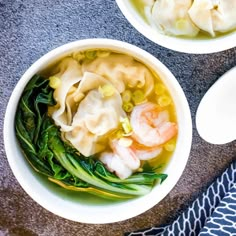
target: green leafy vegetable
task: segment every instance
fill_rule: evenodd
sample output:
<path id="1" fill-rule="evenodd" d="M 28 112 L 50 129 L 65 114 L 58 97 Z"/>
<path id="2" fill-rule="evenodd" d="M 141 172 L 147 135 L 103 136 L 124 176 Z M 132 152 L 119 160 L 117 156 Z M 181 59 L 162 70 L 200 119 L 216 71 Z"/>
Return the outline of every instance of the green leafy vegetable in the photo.
<path id="1" fill-rule="evenodd" d="M 162 183 L 167 177 L 167 175 L 165 174 L 159 174 L 152 171 L 146 172 L 136 173 L 126 179 L 120 179 L 116 177 L 113 173 L 111 173 L 105 168 L 101 162 L 97 161 L 96 166 L 95 173 L 101 177 L 102 178 L 112 182 L 119 183 L 128 183 L 143 184 L 152 185 L 154 180 L 159 179 L 160 179 Z"/>
<path id="2" fill-rule="evenodd" d="M 134 197 L 134 196 L 147 194 L 151 189 L 156 180 L 160 179 L 162 183 L 168 175 L 163 174 L 159 174 L 154 171 L 147 168 L 149 170 L 139 173 L 137 173 L 126 179 L 122 180 L 112 173 L 108 171 L 102 163 L 93 156 L 89 157 L 85 157 L 67 143 L 62 141 L 59 129 L 54 123 L 52 119 L 47 114 L 48 106 L 56 105 L 53 96 L 53 90 L 49 85 L 49 80 L 36 74 L 27 85 L 21 97 L 15 117 L 15 123 L 16 135 L 26 159 L 36 171 L 46 176 L 52 182 L 70 191 L 87 192 L 104 198 L 115 199 L 125 199 Z"/>

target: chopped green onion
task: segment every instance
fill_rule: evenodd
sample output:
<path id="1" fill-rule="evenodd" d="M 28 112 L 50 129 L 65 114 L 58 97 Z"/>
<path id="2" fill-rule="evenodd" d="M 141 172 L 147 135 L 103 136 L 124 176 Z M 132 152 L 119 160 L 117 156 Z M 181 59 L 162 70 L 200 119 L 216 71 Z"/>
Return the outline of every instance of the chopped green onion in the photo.
<path id="1" fill-rule="evenodd" d="M 176 145 L 174 140 L 172 140 L 168 142 L 164 145 L 164 148 L 165 150 L 170 152 L 174 151 Z"/>
<path id="2" fill-rule="evenodd" d="M 167 106 L 171 104 L 171 100 L 169 96 L 165 95 L 161 95 L 163 96 L 158 97 L 157 101 L 160 106 L 163 107 Z"/>
<path id="3" fill-rule="evenodd" d="M 108 51 L 103 51 L 99 50 L 98 52 L 97 50 L 97 57 L 103 58 L 106 57 L 110 55 L 110 52 Z"/>
<path id="4" fill-rule="evenodd" d="M 126 103 L 131 101 L 132 94 L 130 90 L 125 90 L 122 94 L 122 100 L 125 104 Z"/>
<path id="5" fill-rule="evenodd" d="M 175 24 L 176 28 L 180 30 L 183 30 L 187 28 L 188 24 L 187 20 L 182 18 L 180 19 L 178 19 Z"/>
<path id="6" fill-rule="evenodd" d="M 77 52 L 79 53 L 74 53 L 72 54 L 72 58 L 78 61 L 78 62 L 83 59 L 85 58 L 85 56 L 83 52 Z"/>
<path id="7" fill-rule="evenodd" d="M 61 79 L 55 76 L 51 76 L 50 78 L 49 76 L 50 83 L 49 81 L 49 86 L 54 89 L 57 89 L 61 84 Z"/>
<path id="8" fill-rule="evenodd" d="M 166 90 L 164 85 L 160 83 L 156 83 L 158 84 L 155 84 L 154 89 L 154 91 L 156 95 L 160 95 L 164 94 L 164 93 Z"/>
<path id="9" fill-rule="evenodd" d="M 138 104 L 142 103 L 145 99 L 144 93 L 140 90 L 135 90 L 132 95 L 132 101 L 136 104 Z"/>
<path id="10" fill-rule="evenodd" d="M 102 86 L 99 86 L 98 90 L 103 97 L 109 97 L 113 95 L 115 91 L 114 87 L 113 86 L 109 84 L 106 84 Z"/>
<path id="11" fill-rule="evenodd" d="M 85 55 L 88 59 L 94 59 L 96 56 L 97 52 L 95 51 L 87 51 L 86 50 Z"/>
<path id="12" fill-rule="evenodd" d="M 120 118 L 120 121 L 123 129 L 126 134 L 130 133 L 131 131 L 132 133 L 132 128 L 129 120 L 128 117 L 124 117 L 126 118 Z"/>
<path id="13" fill-rule="evenodd" d="M 141 167 L 137 169 L 137 172 L 143 172 L 143 167 L 142 169 Z"/>
<path id="14" fill-rule="evenodd" d="M 131 102 L 127 102 L 123 103 L 123 106 L 122 106 L 125 112 L 126 112 L 130 113 L 133 109 L 134 106 L 133 105 Z"/>

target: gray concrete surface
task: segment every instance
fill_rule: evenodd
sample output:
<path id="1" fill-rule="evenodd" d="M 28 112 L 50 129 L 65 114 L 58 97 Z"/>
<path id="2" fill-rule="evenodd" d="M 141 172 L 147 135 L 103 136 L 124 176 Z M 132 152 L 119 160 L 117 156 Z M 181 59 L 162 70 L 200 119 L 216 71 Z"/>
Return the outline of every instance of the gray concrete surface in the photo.
<path id="1" fill-rule="evenodd" d="M 88 0 L 56 0 L 52 1 L 48 0 L 35 1 L 31 0 L 0 0 L 0 138 L 0 235 L 21 236 L 39 235 L 43 236 L 70 235 L 86 236 L 101 235 L 121 235 L 125 232 L 167 223 L 176 218 L 188 205 L 192 201 L 228 166 L 235 157 L 236 143 L 219 146 L 208 144 L 200 138 L 196 130 L 194 121 L 197 107 L 202 97 L 210 86 L 225 72 L 236 65 L 236 48 L 218 53 L 206 55 L 189 55 L 168 50 L 151 42 L 135 30 L 126 20 L 118 8 L 114 0 L 98 0 L 94 1 Z M 102 37 L 122 40 L 138 46 L 153 54 L 171 70 L 181 85 L 186 95 L 190 105 L 193 121 L 193 142 L 189 162 L 179 182 L 166 198 L 150 210 L 134 218 L 118 223 L 103 225 L 92 225 L 73 222 L 61 218 L 45 210 L 30 198 L 20 186 L 13 175 L 6 158 L 3 141 L 3 125 L 4 115 L 8 100 L 15 85 L 25 70 L 35 61 L 49 50 L 68 42 L 80 39 Z"/>

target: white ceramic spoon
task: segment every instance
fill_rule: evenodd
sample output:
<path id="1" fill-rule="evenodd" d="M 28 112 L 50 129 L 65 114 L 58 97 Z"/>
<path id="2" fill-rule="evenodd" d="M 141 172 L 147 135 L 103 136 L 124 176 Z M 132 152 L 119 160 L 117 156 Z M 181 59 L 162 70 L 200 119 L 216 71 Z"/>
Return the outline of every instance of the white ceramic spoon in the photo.
<path id="1" fill-rule="evenodd" d="M 196 124 L 199 135 L 205 140 L 210 143 L 215 144 L 224 144 L 232 141 L 236 139 L 236 66 L 223 75 L 208 91 L 204 96 L 201 101 L 197 110 L 196 117 Z"/>

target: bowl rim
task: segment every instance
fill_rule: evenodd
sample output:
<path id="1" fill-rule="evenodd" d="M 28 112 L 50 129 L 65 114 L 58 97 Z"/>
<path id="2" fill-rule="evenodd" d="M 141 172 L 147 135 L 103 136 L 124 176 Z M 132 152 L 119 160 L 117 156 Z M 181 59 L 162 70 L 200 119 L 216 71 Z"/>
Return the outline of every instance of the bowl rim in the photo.
<path id="1" fill-rule="evenodd" d="M 145 212 L 160 202 L 171 190 L 175 186 L 183 172 L 187 163 L 189 157 L 192 141 L 192 122 L 191 115 L 187 100 L 181 87 L 174 76 L 167 67 L 156 58 L 149 53 L 138 47 L 128 43 L 112 39 L 96 38 L 98 39 L 84 39 L 65 44 L 50 51 L 40 58 L 29 67 L 19 80 L 12 93 L 7 106 L 4 121 L 4 142 L 5 150 L 9 164 L 14 175 L 22 187 L 29 196 L 40 205 L 49 211 L 57 215 L 67 219 L 83 223 L 102 224 L 112 223 L 132 218 Z M 184 150 L 178 143 L 174 155 L 179 154 L 183 160 L 179 161 L 175 156 L 173 163 L 167 165 L 167 171 L 170 166 L 174 166 L 179 169 L 169 177 L 165 182 L 166 184 L 156 186 L 150 193 L 142 197 L 136 198 L 127 202 L 123 202 L 118 204 L 113 204 L 106 206 L 97 206 L 85 205 L 78 203 L 75 204 L 65 199 L 61 199 L 58 195 L 50 192 L 45 186 L 35 179 L 25 161 L 24 158 L 16 158 L 17 155 L 23 156 L 19 148 L 18 149 L 14 129 L 14 114 L 20 97 L 25 86 L 35 73 L 46 67 L 46 64 L 64 56 L 75 50 L 85 50 L 93 48 L 107 48 L 129 54 L 143 61 L 144 59 L 149 60 L 147 64 L 159 69 L 158 73 L 162 73 L 167 76 L 168 86 L 172 87 L 174 95 L 180 102 L 181 106 L 178 112 L 182 117 L 185 129 L 178 139 L 185 141 Z M 64 208 L 64 203 L 71 211 L 66 208 Z M 42 198 L 46 194 L 48 198 Z M 130 209 L 123 212 L 122 209 L 128 209 Z M 77 214 L 82 211 L 85 214 Z M 20 170 L 23 165 L 24 171 Z M 115 215 L 110 213 L 116 211 Z M 93 213 L 95 209 L 96 214 Z M 16 145 L 11 145 L 15 143 Z"/>
<path id="2" fill-rule="evenodd" d="M 178 52 L 194 54 L 204 54 L 215 53 L 230 49 L 236 47 L 236 30 L 225 35 L 218 37 L 210 39 L 202 39 L 180 38 L 172 36 L 165 35 L 160 33 L 154 29 L 146 22 L 143 19 L 134 8 L 131 2 L 126 0 L 116 0 L 117 5 L 125 17 L 128 21 L 137 31 L 150 40 L 155 43 L 161 46 Z"/>

